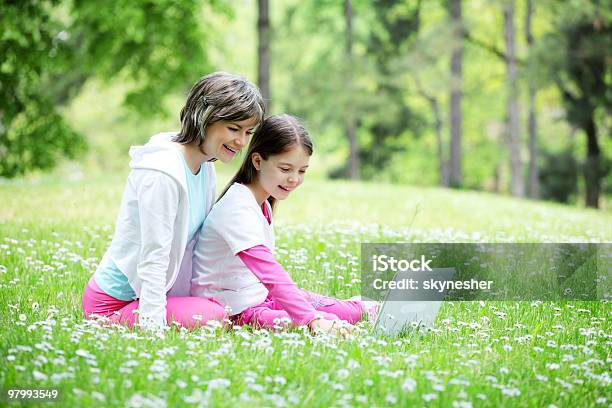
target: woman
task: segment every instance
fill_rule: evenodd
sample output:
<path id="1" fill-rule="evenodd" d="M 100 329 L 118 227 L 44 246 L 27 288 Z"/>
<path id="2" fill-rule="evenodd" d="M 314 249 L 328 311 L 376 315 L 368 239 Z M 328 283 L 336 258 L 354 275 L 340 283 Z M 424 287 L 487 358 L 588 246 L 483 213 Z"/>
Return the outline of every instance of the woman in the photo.
<path id="1" fill-rule="evenodd" d="M 212 161 L 230 162 L 237 153 L 248 144 L 250 136 L 262 120 L 264 112 L 264 104 L 258 88 L 243 78 L 225 73 L 213 73 L 202 78 L 191 89 L 181 113 L 181 130 L 177 133 L 164 133 L 153 136 L 146 145 L 130 148 L 130 172 L 124 193 L 113 239 L 98 268 L 86 286 L 83 297 L 83 310 L 87 319 L 94 315 L 107 317 L 113 322 L 153 329 L 162 328 L 173 321 L 191 329 L 212 319 L 221 319 L 226 315 L 223 307 L 215 298 L 189 297 L 189 282 L 191 275 L 193 251 L 198 232 L 215 199 L 215 173 Z"/>

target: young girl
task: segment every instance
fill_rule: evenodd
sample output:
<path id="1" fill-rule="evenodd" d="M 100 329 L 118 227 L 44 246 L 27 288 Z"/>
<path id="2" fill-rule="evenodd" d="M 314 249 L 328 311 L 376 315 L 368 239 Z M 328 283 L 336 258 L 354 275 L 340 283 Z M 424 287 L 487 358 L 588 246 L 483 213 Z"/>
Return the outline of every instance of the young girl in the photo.
<path id="1" fill-rule="evenodd" d="M 199 230 L 215 199 L 215 173 L 212 161 L 217 160 L 227 163 L 247 144 L 253 130 L 262 120 L 264 109 L 263 101 L 258 89 L 243 78 L 221 72 L 204 76 L 191 89 L 181 113 L 181 130 L 177 133 L 164 133 L 153 136 L 146 145 L 130 148 L 130 172 L 123 196 L 114 237 L 98 268 L 85 288 L 82 305 L 85 316 L 89 318 L 93 314 L 109 317 L 111 321 L 148 328 L 162 328 L 172 320 L 190 328 L 212 319 L 223 319 L 225 315 L 224 307 L 213 297 L 189 297 L 189 281 L 191 277 L 193 247 Z"/>
<path id="2" fill-rule="evenodd" d="M 238 324 L 248 324 L 261 327 L 272 327 L 287 318 L 295 325 L 307 325 L 314 331 L 337 332 L 339 320 L 354 323 L 360 320 L 362 313 L 368 312 L 364 303 L 357 301 L 343 301 L 298 289 L 288 274 L 275 259 L 273 254 L 275 242 L 271 217 L 276 200 L 284 200 L 302 183 L 313 149 L 308 133 L 296 119 L 287 115 L 267 117 L 255 134 L 241 167 L 206 219 L 196 246 L 191 292 L 192 296 L 214 297 L 230 308 L 230 317 Z"/>

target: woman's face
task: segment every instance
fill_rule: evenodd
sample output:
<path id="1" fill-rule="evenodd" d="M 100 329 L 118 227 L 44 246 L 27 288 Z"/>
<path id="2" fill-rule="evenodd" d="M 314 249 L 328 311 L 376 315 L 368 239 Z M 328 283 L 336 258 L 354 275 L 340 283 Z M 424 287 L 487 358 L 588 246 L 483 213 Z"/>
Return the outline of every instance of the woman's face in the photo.
<path id="1" fill-rule="evenodd" d="M 300 144 L 287 151 L 277 155 L 271 156 L 267 160 L 263 160 L 257 152 L 252 155 L 253 164 L 258 171 L 258 175 L 257 182 L 266 193 L 278 200 L 285 200 L 291 192 L 301 185 L 304 180 L 306 169 L 308 168 L 310 155 Z"/>
<path id="2" fill-rule="evenodd" d="M 216 158 L 224 163 L 229 163 L 243 147 L 247 146 L 251 136 L 257 123 L 257 118 L 252 118 L 240 121 L 227 121 L 221 120 L 209 125 L 205 129 L 205 140 L 202 146 L 200 146 L 200 150 L 211 158 Z"/>

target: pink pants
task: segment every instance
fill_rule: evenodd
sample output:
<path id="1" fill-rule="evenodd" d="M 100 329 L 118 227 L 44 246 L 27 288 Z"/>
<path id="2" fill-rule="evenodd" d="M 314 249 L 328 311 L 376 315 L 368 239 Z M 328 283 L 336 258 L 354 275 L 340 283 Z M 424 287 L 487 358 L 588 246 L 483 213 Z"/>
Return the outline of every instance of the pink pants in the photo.
<path id="1" fill-rule="evenodd" d="M 117 299 L 105 293 L 97 284 L 92 276 L 85 288 L 82 301 L 82 306 L 85 317 L 90 319 L 92 314 L 109 318 L 111 323 L 118 323 L 133 327 L 137 320 L 137 315 L 133 312 L 138 309 L 139 300 L 125 301 Z M 225 310 L 222 304 L 213 298 L 191 297 L 167 297 L 166 318 L 169 325 L 174 321 L 189 329 L 198 327 L 210 320 L 221 320 L 225 318 Z"/>
<path id="2" fill-rule="evenodd" d="M 359 301 L 341 300 L 316 294 L 302 289 L 300 289 L 319 314 L 324 318 L 330 320 L 340 319 L 352 324 L 359 322 L 365 310 L 363 303 Z M 238 315 L 233 316 L 233 321 L 237 324 L 242 325 L 247 324 L 258 327 L 269 328 L 280 325 L 279 322 L 286 319 L 291 320 L 287 312 L 269 295 L 262 304 L 250 307 Z"/>

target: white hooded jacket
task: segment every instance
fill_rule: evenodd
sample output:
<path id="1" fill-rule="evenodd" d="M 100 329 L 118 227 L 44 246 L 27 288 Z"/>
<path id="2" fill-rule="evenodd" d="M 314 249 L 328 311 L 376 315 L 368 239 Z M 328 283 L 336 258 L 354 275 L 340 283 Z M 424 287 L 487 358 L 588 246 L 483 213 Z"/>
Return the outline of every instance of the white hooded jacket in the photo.
<path id="1" fill-rule="evenodd" d="M 180 150 L 171 142 L 171 137 L 177 133 L 162 133 L 153 136 L 145 146 L 134 146 L 130 148 L 130 164 L 131 169 L 123 195 L 114 236 L 105 257 L 109 257 L 127 277 L 129 283 L 139 299 L 139 325 L 149 328 L 159 328 L 166 326 L 166 295 L 172 288 L 172 295 L 189 296 L 189 280 L 191 276 L 192 256 L 189 247 L 185 261 L 188 234 L 189 202 L 185 169 Z M 208 161 L 202 165 L 204 189 L 205 216 L 214 204 L 216 180 L 214 165 Z M 176 282 L 179 275 L 185 278 L 186 282 Z M 188 246 L 192 249 L 195 241 Z"/>

